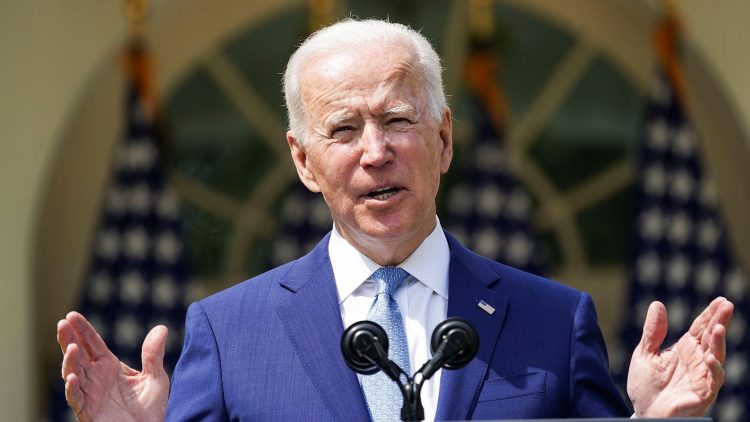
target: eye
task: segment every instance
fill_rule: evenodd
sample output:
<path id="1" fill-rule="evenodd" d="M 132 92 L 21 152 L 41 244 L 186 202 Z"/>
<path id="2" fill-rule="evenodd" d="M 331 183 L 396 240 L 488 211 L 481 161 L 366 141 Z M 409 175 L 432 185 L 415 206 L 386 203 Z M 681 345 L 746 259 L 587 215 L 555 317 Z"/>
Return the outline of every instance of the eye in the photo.
<path id="1" fill-rule="evenodd" d="M 342 125 L 334 128 L 331 133 L 330 137 L 335 139 L 344 140 L 351 138 L 356 130 L 355 126 L 347 125 Z"/>
<path id="2" fill-rule="evenodd" d="M 332 134 L 343 133 L 349 131 L 353 131 L 355 127 L 351 126 L 343 125 L 344 126 L 340 126 L 333 129 Z"/>
<path id="3" fill-rule="evenodd" d="M 393 125 L 410 124 L 412 123 L 412 121 L 405 117 L 394 117 L 385 122 L 389 125 Z"/>

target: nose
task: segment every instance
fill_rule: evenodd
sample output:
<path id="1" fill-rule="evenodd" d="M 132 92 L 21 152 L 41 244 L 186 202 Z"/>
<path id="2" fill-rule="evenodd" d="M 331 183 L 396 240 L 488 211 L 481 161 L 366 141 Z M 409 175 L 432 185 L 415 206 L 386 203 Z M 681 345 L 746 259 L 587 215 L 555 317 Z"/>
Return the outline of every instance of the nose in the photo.
<path id="1" fill-rule="evenodd" d="M 363 167 L 379 167 L 391 161 L 393 157 L 393 152 L 382 128 L 375 124 L 367 124 L 363 132 L 360 141 L 362 152 L 360 158 L 360 165 Z"/>

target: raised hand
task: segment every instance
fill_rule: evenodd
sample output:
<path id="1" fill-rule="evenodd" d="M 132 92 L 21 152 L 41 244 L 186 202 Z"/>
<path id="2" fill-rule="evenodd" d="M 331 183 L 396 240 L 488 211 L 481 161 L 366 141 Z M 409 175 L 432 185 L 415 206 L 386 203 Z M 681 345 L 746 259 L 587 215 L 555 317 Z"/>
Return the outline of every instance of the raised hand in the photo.
<path id="1" fill-rule="evenodd" d="M 79 421 L 163 421 L 169 392 L 169 379 L 163 367 L 163 360 L 167 335 L 167 328 L 163 326 L 154 327 L 147 336 L 142 347 L 142 372 L 136 371 L 118 360 L 107 347 L 103 340 L 85 318 L 77 312 L 71 312 L 57 324 L 57 339 L 64 355 L 62 367 L 62 376 L 65 381 L 65 396 Z"/>
<path id="2" fill-rule="evenodd" d="M 726 299 L 719 296 L 695 320 L 688 331 L 670 348 L 660 350 L 667 333 L 667 311 L 662 303 L 654 302 L 650 305 L 646 317 L 641 341 L 634 350 L 630 365 L 627 389 L 629 397 L 633 403 L 636 416 L 647 417 L 702 416 L 715 400 L 719 390 L 724 381 L 724 371 L 722 366 L 725 359 L 726 330 L 733 313 L 733 304 Z"/>

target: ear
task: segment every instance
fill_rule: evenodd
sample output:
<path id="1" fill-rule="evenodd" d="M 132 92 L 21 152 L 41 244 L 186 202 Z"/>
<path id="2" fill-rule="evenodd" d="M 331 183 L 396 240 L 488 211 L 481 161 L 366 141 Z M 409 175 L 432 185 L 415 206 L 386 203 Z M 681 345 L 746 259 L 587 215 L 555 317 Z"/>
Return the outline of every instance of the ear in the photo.
<path id="1" fill-rule="evenodd" d="M 441 158 L 441 173 L 445 174 L 449 169 L 453 154 L 452 127 L 452 112 L 447 108 L 440 123 L 439 135 L 442 143 Z"/>
<path id="2" fill-rule="evenodd" d="M 300 140 L 297 139 L 291 131 L 288 131 L 286 135 L 287 140 L 290 150 L 298 175 L 303 184 L 312 192 L 320 192 L 320 188 L 313 172 L 308 165 L 308 156 L 306 151 Z"/>

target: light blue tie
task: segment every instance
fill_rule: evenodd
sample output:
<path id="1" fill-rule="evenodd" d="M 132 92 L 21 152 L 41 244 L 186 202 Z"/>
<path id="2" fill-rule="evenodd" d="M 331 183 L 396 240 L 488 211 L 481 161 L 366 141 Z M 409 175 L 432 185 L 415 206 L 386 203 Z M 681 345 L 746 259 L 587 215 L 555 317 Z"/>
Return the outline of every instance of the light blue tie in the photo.
<path id="1" fill-rule="evenodd" d="M 388 356 L 408 374 L 410 373 L 408 345 L 403 322 L 400 310 L 394 298 L 395 291 L 409 275 L 405 270 L 397 267 L 382 267 L 372 274 L 369 279 L 377 282 L 377 295 L 368 315 L 368 319 L 381 325 L 387 334 L 389 341 Z M 399 421 L 403 398 L 397 384 L 380 371 L 375 374 L 362 376 L 362 385 L 373 422 Z M 406 380 L 402 376 L 402 381 Z"/>

